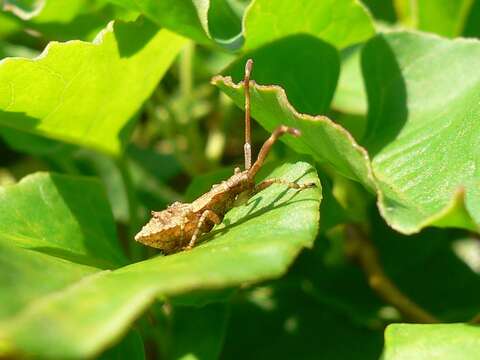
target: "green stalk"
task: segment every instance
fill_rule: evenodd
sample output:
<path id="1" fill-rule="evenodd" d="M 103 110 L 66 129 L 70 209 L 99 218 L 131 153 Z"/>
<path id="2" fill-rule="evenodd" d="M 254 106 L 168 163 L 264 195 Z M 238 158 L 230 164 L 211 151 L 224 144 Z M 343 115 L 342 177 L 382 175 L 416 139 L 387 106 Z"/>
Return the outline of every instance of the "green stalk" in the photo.
<path id="1" fill-rule="evenodd" d="M 127 197 L 129 217 L 128 232 L 127 250 L 132 261 L 142 260 L 145 256 L 145 249 L 134 241 L 134 237 L 142 225 L 139 215 L 139 203 L 135 193 L 132 179 L 125 156 L 121 156 L 116 162 L 122 178 L 125 192 Z"/>

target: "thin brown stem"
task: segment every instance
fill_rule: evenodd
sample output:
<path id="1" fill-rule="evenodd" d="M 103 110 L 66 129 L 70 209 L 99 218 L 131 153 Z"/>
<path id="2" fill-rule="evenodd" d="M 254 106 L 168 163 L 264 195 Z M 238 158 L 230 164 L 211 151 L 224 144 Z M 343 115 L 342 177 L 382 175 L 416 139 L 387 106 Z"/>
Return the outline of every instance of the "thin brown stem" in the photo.
<path id="1" fill-rule="evenodd" d="M 370 286 L 382 299 L 396 308 L 409 320 L 421 323 L 440 323 L 438 319 L 415 303 L 399 290 L 384 272 L 379 261 L 377 252 L 374 246 L 360 227 L 355 225 L 350 224 L 345 227 L 345 237 L 347 241 L 349 254 L 358 261 L 366 275 Z"/>

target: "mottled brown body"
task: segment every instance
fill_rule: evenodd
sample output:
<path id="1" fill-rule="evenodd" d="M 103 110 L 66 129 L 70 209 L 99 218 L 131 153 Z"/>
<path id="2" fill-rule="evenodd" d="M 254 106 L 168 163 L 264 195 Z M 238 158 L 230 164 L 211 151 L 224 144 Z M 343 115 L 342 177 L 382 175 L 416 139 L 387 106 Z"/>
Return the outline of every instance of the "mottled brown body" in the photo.
<path id="1" fill-rule="evenodd" d="M 221 222 L 225 214 L 233 205 L 238 196 L 243 193 L 250 195 L 273 184 L 282 184 L 295 189 L 302 189 L 315 186 L 314 182 L 300 185 L 280 179 L 268 179 L 255 186 L 254 180 L 272 146 L 279 137 L 287 133 L 294 136 L 300 136 L 299 130 L 282 125 L 278 126 L 263 145 L 255 162 L 251 165 L 250 116 L 250 96 L 249 92 L 250 74 L 253 62 L 249 60 L 246 65 L 244 82 L 245 94 L 245 170 L 235 169 L 234 175 L 220 184 L 212 186 L 211 190 L 189 204 L 175 202 L 165 210 L 158 212 L 153 211 L 151 220 L 147 223 L 135 237 L 135 240 L 146 245 L 161 249 L 166 255 L 183 249 L 191 249 L 201 233 L 209 232 L 215 225 Z"/>
<path id="2" fill-rule="evenodd" d="M 149 246 L 160 249 L 167 254 L 183 249 L 188 245 L 198 227 L 201 216 L 205 211 L 209 210 L 216 214 L 221 222 L 225 213 L 232 208 L 236 198 L 240 193 L 253 191 L 255 184 L 248 179 L 248 171 L 239 172 L 236 168 L 236 173 L 227 180 L 218 185 L 213 185 L 211 190 L 200 197 L 191 203 L 181 203 L 177 202 L 170 205 L 167 209 L 160 212 L 152 212 L 152 218 L 135 237 L 135 240 Z M 205 233 L 210 231 L 215 223 L 207 219 L 199 229 L 200 232 Z"/>

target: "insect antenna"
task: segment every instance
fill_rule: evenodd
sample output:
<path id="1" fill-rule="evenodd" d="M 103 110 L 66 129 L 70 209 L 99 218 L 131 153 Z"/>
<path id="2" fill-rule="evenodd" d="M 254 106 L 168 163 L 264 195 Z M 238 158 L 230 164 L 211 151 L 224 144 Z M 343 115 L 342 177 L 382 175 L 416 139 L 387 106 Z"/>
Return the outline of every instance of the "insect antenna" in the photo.
<path id="1" fill-rule="evenodd" d="M 245 142 L 244 147 L 245 169 L 249 170 L 251 166 L 251 138 L 250 115 L 250 76 L 252 69 L 253 63 L 253 59 L 248 59 L 245 66 L 244 84 L 245 102 Z"/>

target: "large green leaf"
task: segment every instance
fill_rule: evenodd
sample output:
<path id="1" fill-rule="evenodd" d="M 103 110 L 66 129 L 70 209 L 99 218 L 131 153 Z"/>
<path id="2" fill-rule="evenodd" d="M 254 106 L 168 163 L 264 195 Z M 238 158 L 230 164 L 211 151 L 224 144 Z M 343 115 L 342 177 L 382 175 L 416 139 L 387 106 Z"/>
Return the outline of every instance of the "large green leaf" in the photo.
<path id="1" fill-rule="evenodd" d="M 401 360 L 405 359 L 414 360 L 424 360 L 437 359 L 448 360 L 479 359 L 480 337 L 480 327 L 476 325 L 464 324 L 414 325 L 416 324 L 394 324 L 387 327 L 385 335 L 385 351 L 384 356 L 385 360 Z"/>
<path id="2" fill-rule="evenodd" d="M 373 23 L 367 11 L 360 2 L 352 0 L 331 0 L 327 1 L 309 0 L 294 1 L 284 0 L 254 0 L 246 11 L 244 19 L 244 35 L 246 39 L 244 48 L 250 50 L 280 38 L 299 33 L 304 33 L 312 35 L 332 44 L 338 48 L 343 48 L 364 41 L 374 34 Z"/>
<path id="3" fill-rule="evenodd" d="M 121 335 L 131 323 L 156 296 L 172 296 L 195 290 L 226 288 L 279 276 L 283 273 L 302 248 L 311 246 L 318 230 L 320 187 L 299 192 L 275 185 L 259 193 L 243 206 L 232 209 L 221 224 L 207 237 L 208 241 L 192 250 L 164 257 L 160 256 L 113 270 L 103 270 L 69 256 L 71 248 L 80 246 L 84 238 L 76 233 L 89 233 L 101 219 L 112 224 L 111 212 L 106 210 L 105 196 L 96 196 L 95 201 L 104 203 L 91 208 L 85 180 L 76 180 L 69 177 L 49 175 L 34 175 L 18 185 L 5 189 L 3 213 L 17 214 L 28 220 L 29 228 L 40 231 L 31 237 L 29 249 L 24 248 L 24 232 L 7 217 L 8 223 L 2 223 L 2 233 L 0 237 L 0 294 L 6 294 L 0 298 L 2 313 L 0 319 L 0 355 L 20 352 L 30 356 L 62 358 L 93 356 Z M 268 175 L 299 182 L 318 181 L 315 170 L 304 161 L 282 165 Z M 40 232 L 55 220 L 42 212 L 55 211 L 57 219 L 69 219 L 70 215 L 80 228 L 70 227 L 72 234 L 59 240 L 51 231 L 47 234 Z M 114 241 L 112 232 L 105 232 L 102 239 L 97 239 L 92 250 L 96 258 L 103 259 L 105 243 Z M 42 251 L 34 247 L 35 243 L 42 244 L 67 242 L 64 252 Z M 39 215 L 36 207 L 16 207 L 16 197 L 27 198 L 33 204 L 45 203 Z M 25 183 L 37 189 L 32 194 L 20 190 Z M 63 220 L 67 227 L 70 221 Z"/>
<path id="4" fill-rule="evenodd" d="M 394 0 L 395 7 L 399 18 L 405 25 L 416 28 L 420 30 L 431 32 L 450 37 L 454 37 L 461 34 L 465 25 L 466 19 L 475 0 L 458 0 L 454 1 L 448 0 L 418 0 L 414 1 L 406 0 Z"/>
<path id="5" fill-rule="evenodd" d="M 0 221 L 2 228 L 0 235 L 3 243 L 56 256 L 64 259 L 100 267 L 114 267 L 125 263 L 125 259 L 122 255 L 115 240 L 116 236 L 114 224 L 111 219 L 111 211 L 108 205 L 104 202 L 105 194 L 96 181 L 87 179 L 80 180 L 74 177 L 51 175 L 41 173 L 34 176 L 30 176 L 25 178 L 14 187 L 0 188 Z"/>
<path id="6" fill-rule="evenodd" d="M 480 142 L 479 107 L 480 72 L 472 71 L 480 56 L 480 43 L 476 41 L 457 40 L 453 41 L 426 35 L 401 32 L 378 36 L 367 44 L 362 55 L 362 62 L 369 102 L 369 110 L 367 132 L 364 142 L 373 160 L 372 165 L 381 194 L 379 206 L 384 217 L 391 226 L 404 232 L 414 232 L 429 224 L 448 225 L 476 229 L 469 215 L 480 225 L 480 179 L 478 149 Z M 463 205 L 463 193 L 465 193 L 465 209 Z"/>
<path id="7" fill-rule="evenodd" d="M 64 43 L 51 43 L 37 59 L 7 58 L 0 62 L 0 125 L 6 126 L 56 139 L 81 145 L 116 154 L 120 152 L 129 132 L 126 126 L 152 91 L 169 66 L 184 43 L 182 38 L 166 30 L 160 30 L 149 21 L 141 19 L 134 23 L 110 23 L 93 43 L 75 41 Z"/>
<path id="8" fill-rule="evenodd" d="M 460 227 L 475 230 L 480 222 L 480 193 L 477 149 L 479 144 L 478 91 L 480 87 L 480 74 L 472 71 L 480 56 L 480 44 L 476 41 L 453 41 L 425 35 L 400 32 L 380 35 L 368 42 L 363 52 L 363 68 L 369 100 L 369 119 L 364 148 L 360 146 L 347 131 L 324 116 L 311 116 L 298 113 L 290 104 L 283 89 L 277 86 L 255 85 L 252 90 L 252 114 L 269 132 L 280 123 L 298 127 L 305 135 L 297 139 L 287 138 L 283 140 L 298 152 L 313 155 L 318 161 L 327 162 L 343 175 L 360 182 L 379 195 L 378 205 L 383 216 L 392 227 L 403 233 L 413 233 L 428 225 Z M 243 107 L 243 86 L 234 84 L 229 78 L 216 77 L 213 82 L 230 96 L 238 106 Z"/>

